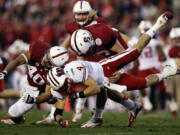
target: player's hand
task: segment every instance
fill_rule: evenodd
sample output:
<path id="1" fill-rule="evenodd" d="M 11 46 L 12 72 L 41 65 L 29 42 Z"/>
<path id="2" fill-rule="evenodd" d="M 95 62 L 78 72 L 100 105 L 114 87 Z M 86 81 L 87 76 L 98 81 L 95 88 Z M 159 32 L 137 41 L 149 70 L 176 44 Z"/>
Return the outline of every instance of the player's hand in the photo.
<path id="1" fill-rule="evenodd" d="M 25 93 L 22 97 L 23 102 L 28 103 L 26 104 L 31 104 L 35 103 L 35 99 L 36 101 L 35 97 L 31 97 L 30 95 L 26 93 L 26 95 Z"/>
<path id="2" fill-rule="evenodd" d="M 59 122 L 60 125 L 64 128 L 68 127 L 69 126 L 70 120 L 68 120 L 60 119 Z"/>
<path id="3" fill-rule="evenodd" d="M 120 78 L 122 74 L 120 73 L 122 72 L 116 71 L 117 72 L 113 73 L 111 77 L 109 77 L 109 82 L 113 83 L 117 82 Z"/>
<path id="4" fill-rule="evenodd" d="M 1 72 L 0 73 L 0 80 L 3 80 L 6 76 L 7 78 L 7 72 L 3 71 Z"/>

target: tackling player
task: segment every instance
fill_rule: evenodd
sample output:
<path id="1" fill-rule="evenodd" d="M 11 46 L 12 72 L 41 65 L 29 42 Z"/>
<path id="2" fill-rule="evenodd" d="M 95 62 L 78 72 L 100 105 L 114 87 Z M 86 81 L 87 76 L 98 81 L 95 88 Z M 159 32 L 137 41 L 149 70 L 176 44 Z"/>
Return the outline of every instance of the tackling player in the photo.
<path id="1" fill-rule="evenodd" d="M 14 60 L 9 63 L 1 73 L 0 71 L 0 80 L 3 80 L 7 75 L 7 74 L 18 66 L 24 64 L 26 64 L 28 72 L 27 75 L 27 79 L 23 89 L 25 95 L 25 93 L 27 93 L 33 96 L 37 96 L 41 93 L 39 92 L 44 92 L 47 83 L 46 76 L 50 68 L 56 66 L 60 67 L 66 63 L 69 57 L 69 56 L 66 49 L 62 47 L 54 47 L 50 48 L 50 45 L 39 40 L 36 41 L 35 41 L 29 46 L 29 50 L 25 52 L 20 55 Z M 8 111 L 9 116 L 5 118 L 2 118 L 1 121 L 2 122 L 6 124 L 12 124 L 23 123 L 25 119 L 24 119 L 23 115 L 30 110 L 31 110 L 34 104 L 27 104 L 22 101 L 21 97 L 17 102 L 10 107 Z"/>
<path id="2" fill-rule="evenodd" d="M 92 95 L 96 94 L 100 92 L 100 88 L 98 88 L 104 85 L 109 88 L 112 88 L 110 83 L 104 83 L 103 85 L 104 77 L 104 76 L 109 77 L 113 75 L 118 69 L 137 58 L 142 51 L 145 46 L 147 45 L 151 38 L 152 37 L 154 36 L 155 32 L 167 22 L 171 16 L 168 15 L 170 14 L 165 13 L 159 17 L 155 25 L 148 31 L 143 35 L 141 37 L 134 49 L 131 49 L 126 51 L 121 54 L 118 54 L 114 56 L 104 59 L 98 63 L 93 62 L 81 61 L 75 61 L 70 63 L 65 66 L 64 70 L 65 74 L 64 75 L 63 71 L 56 68 L 53 68 L 48 74 L 47 78 L 52 88 L 56 91 L 61 93 L 61 94 L 65 92 L 70 92 L 71 88 L 71 81 L 72 79 L 74 83 L 83 83 L 87 86 L 88 86 L 83 92 L 71 93 L 71 97 L 77 98 L 81 98 Z M 145 79 L 141 79 L 137 80 L 136 81 L 136 87 L 140 87 L 143 88 L 148 86 L 162 79 L 175 74 L 177 73 L 177 69 L 170 66 L 166 66 L 161 74 L 157 74 L 149 76 Z M 95 114 L 93 118 L 89 121 L 81 126 L 82 127 L 86 128 L 87 127 L 93 127 L 102 124 L 102 118 L 96 118 L 99 117 L 97 116 L 102 117 L 102 111 L 98 113 L 101 115 L 99 115 Z M 24 101 L 27 103 L 32 103 L 29 101 L 37 101 L 37 98 L 32 97 L 29 95 L 24 97 Z M 127 83 L 127 77 L 128 79 L 132 79 L 130 75 L 124 74 L 122 75 L 124 76 L 119 79 L 125 79 Z M 92 43 L 93 43 L 93 39 L 92 38 L 88 36 L 89 43 L 94 47 Z M 135 86 L 127 85 L 127 89 L 130 90 L 134 88 Z M 58 118 L 62 115 L 60 114 L 59 115 L 55 117 L 59 123 Z M 62 113 L 62 109 L 60 112 L 60 109 L 58 113 Z M 78 30 L 80 31 L 84 31 L 88 32 L 85 30 Z M 82 46 L 87 44 L 81 44 Z M 117 84 L 119 84 L 119 81 L 117 81 Z M 137 114 L 134 114 L 135 118 Z M 101 121 L 97 121 L 97 120 L 101 119 Z M 34 100 L 29 100 L 29 99 L 33 99 Z"/>

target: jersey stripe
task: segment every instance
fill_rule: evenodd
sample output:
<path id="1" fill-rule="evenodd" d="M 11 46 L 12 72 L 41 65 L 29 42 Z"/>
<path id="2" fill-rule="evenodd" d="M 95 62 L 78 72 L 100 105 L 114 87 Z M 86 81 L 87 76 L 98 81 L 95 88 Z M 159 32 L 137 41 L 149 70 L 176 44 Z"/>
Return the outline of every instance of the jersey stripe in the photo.
<path id="1" fill-rule="evenodd" d="M 106 59 L 101 60 L 103 61 L 98 62 L 102 65 L 106 64 L 110 62 L 113 62 L 123 57 L 124 57 L 132 52 L 136 50 L 137 49 L 132 49 L 130 50 L 124 51 L 124 52 L 113 56 Z"/>

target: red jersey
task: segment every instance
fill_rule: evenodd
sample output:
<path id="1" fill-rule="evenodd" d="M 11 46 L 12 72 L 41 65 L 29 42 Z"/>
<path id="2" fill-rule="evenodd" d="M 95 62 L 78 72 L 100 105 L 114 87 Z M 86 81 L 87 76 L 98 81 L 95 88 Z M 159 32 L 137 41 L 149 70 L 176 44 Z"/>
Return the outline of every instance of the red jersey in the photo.
<path id="1" fill-rule="evenodd" d="M 50 48 L 49 44 L 45 43 L 41 41 L 37 40 L 38 41 L 35 41 L 30 45 L 29 50 L 31 59 L 32 60 L 28 61 L 28 80 L 29 84 L 35 87 L 38 87 L 39 90 L 44 90 L 45 87 L 47 82 L 46 78 L 46 74 L 47 76 L 48 70 L 43 66 L 42 66 L 41 62 L 44 55 Z"/>
<path id="2" fill-rule="evenodd" d="M 71 35 L 72 35 L 73 32 L 79 29 L 81 29 L 81 27 L 75 22 L 77 21 L 73 21 L 68 23 L 67 23 L 65 27 L 66 27 L 66 32 Z M 99 17 L 99 18 L 94 19 L 88 23 L 85 27 L 86 27 L 100 23 L 103 24 L 107 24 L 107 21 L 103 18 Z"/>
<path id="3" fill-rule="evenodd" d="M 116 42 L 116 38 L 114 33 L 112 29 L 106 25 L 104 24 L 97 24 L 87 27 L 83 28 L 91 32 L 93 38 L 95 42 L 95 46 L 93 47 L 93 51 L 88 52 L 88 54 L 84 55 L 85 58 L 89 57 L 97 53 L 99 54 L 97 55 L 100 55 L 99 52 L 105 50 L 110 50 L 115 43 Z M 71 45 L 70 43 L 70 48 L 73 50 L 71 46 Z"/>
<path id="4" fill-rule="evenodd" d="M 169 51 L 170 52 L 168 52 L 170 57 L 174 58 L 179 57 L 180 59 L 180 47 L 178 46 L 172 46 Z"/>

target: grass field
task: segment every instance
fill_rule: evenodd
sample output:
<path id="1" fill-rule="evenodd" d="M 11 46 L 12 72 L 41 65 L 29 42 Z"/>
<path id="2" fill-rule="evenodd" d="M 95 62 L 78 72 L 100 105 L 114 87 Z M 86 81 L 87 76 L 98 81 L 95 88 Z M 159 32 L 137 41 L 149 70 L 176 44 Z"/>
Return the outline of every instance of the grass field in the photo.
<path id="1" fill-rule="evenodd" d="M 87 112 L 83 114 L 83 118 L 80 122 L 76 123 L 71 123 L 69 127 L 70 128 L 62 128 L 58 125 L 55 123 L 51 125 L 36 125 L 33 123 L 40 119 L 48 113 L 46 112 L 34 110 L 26 114 L 26 120 L 25 124 L 15 125 L 5 125 L 1 123 L 0 124 L 0 135 L 58 135 L 111 135 L 180 135 L 180 118 L 172 119 L 171 115 L 167 113 L 163 112 L 153 113 L 149 113 L 148 115 L 144 116 L 140 114 L 136 120 L 136 121 L 132 127 L 127 127 L 128 114 L 126 113 L 118 113 L 108 112 L 104 113 L 104 124 L 100 127 L 98 127 L 90 129 L 84 129 L 80 128 L 80 124 L 88 120 L 91 115 L 91 114 Z M 70 119 L 72 114 L 73 113 L 65 113 L 65 118 Z M 5 112 L 0 111 L 0 118 L 8 114 Z"/>

